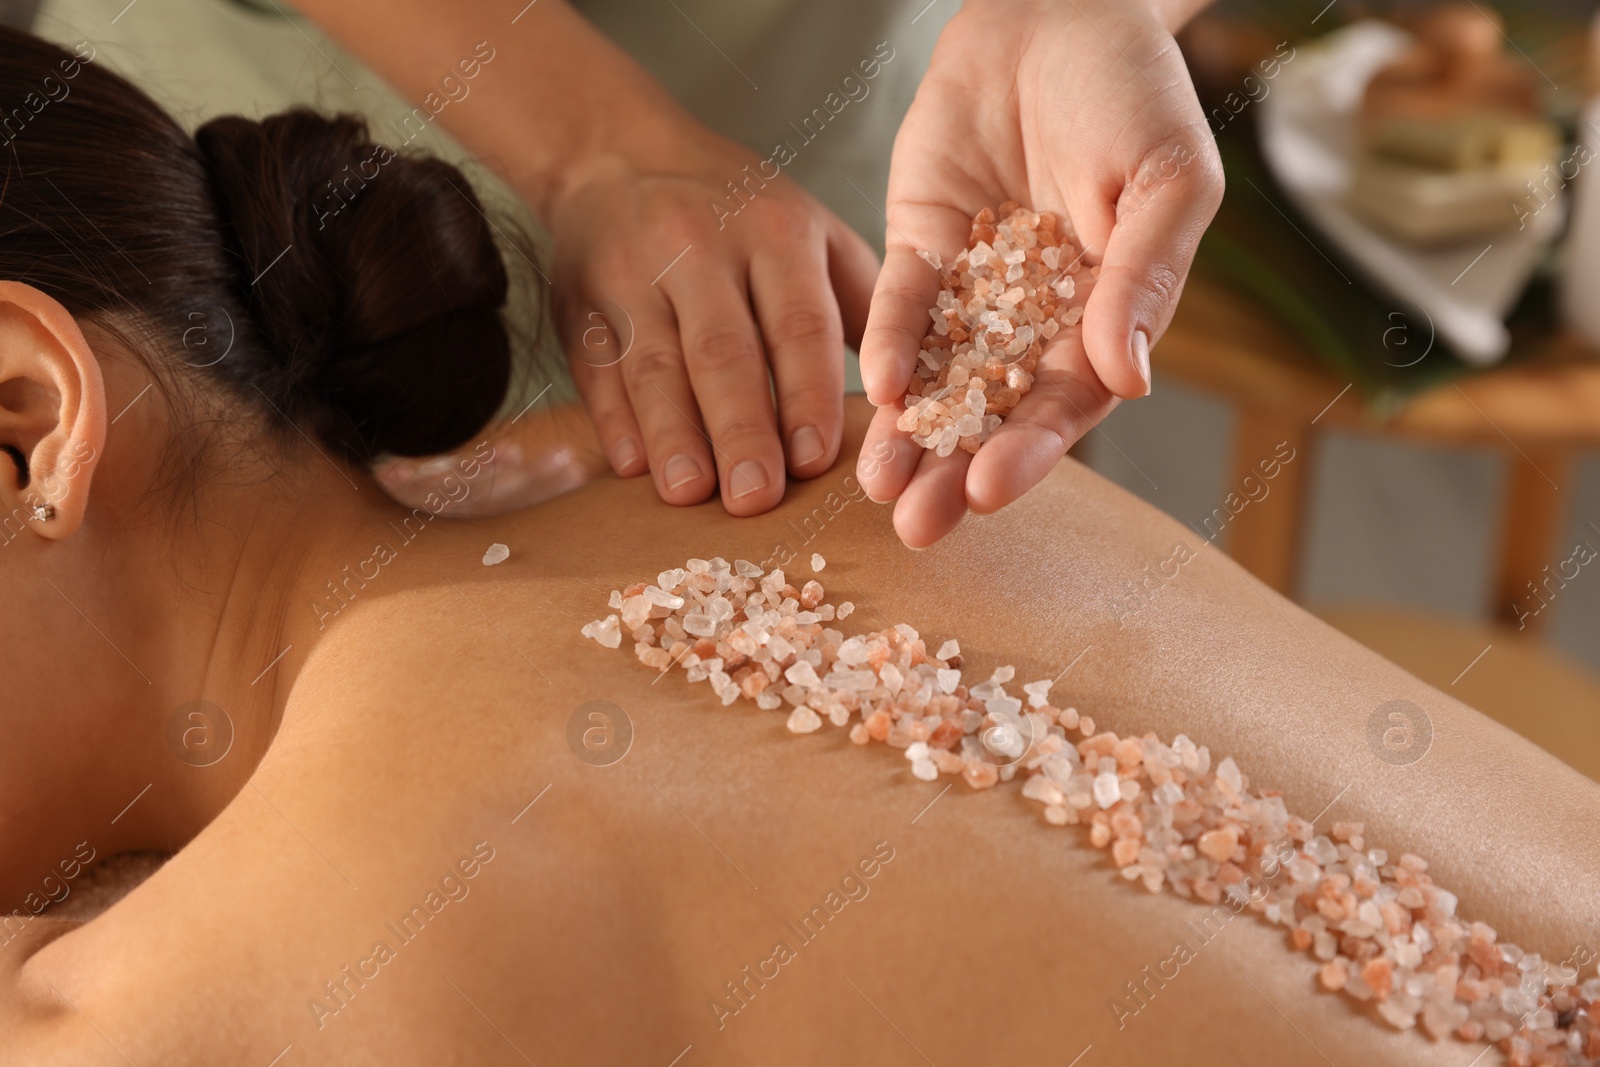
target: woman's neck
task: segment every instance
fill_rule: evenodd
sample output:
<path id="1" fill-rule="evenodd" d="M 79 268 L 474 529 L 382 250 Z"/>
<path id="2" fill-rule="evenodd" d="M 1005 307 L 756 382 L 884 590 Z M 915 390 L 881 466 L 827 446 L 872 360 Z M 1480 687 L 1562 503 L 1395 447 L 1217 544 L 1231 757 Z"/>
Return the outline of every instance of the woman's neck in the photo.
<path id="1" fill-rule="evenodd" d="M 341 569 L 369 539 L 368 531 L 400 512 L 364 472 L 307 450 L 299 462 L 255 483 L 208 490 L 192 508 L 139 529 L 85 529 L 87 554 L 103 547 L 108 571 L 126 576 L 107 587 L 113 602 L 100 601 L 120 628 L 115 645 L 132 672 L 103 705 L 114 710 L 125 746 L 92 803 L 117 817 L 103 852 L 176 849 L 194 836 L 243 788 L 268 748 L 301 667 L 318 643 L 322 627 L 310 605 L 325 597 L 327 582 L 339 580 Z M 145 620 L 130 634 L 127 619 Z"/>

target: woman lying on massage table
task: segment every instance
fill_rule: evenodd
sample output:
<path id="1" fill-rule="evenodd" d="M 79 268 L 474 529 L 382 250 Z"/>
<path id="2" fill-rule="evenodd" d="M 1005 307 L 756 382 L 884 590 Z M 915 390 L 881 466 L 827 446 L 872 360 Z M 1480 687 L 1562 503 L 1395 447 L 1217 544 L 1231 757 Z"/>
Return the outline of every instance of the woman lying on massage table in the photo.
<path id="1" fill-rule="evenodd" d="M 578 635 L 618 590 L 696 557 L 744 558 L 809 576 L 812 552 L 825 555 L 829 603 L 857 605 L 846 632 L 914 625 L 932 649 L 953 636 L 974 679 L 1003 664 L 1055 683 L 1049 699 L 1122 734 L 1194 737 L 1318 826 L 1362 821 L 1366 848 L 1425 855 L 1466 916 L 1593 978 L 1591 922 L 1600 914 L 1599 788 L 1536 748 L 1356 646 L 1265 589 L 1184 529 L 1071 463 L 1014 506 L 914 555 L 844 470 L 796 486 L 775 512 L 735 521 L 718 506 L 664 508 L 646 483 L 604 480 L 513 517 L 453 522 L 394 505 L 365 471 L 374 454 L 469 447 L 507 391 L 506 277 L 488 225 L 459 173 L 374 147 L 358 124 L 303 115 L 211 123 L 194 142 L 143 96 L 99 66 L 78 65 L 72 92 L 15 140 L 0 208 L 0 481 L 4 747 L 0 756 L 0 1064 L 1057 1063 L 1465 1064 L 1475 1047 L 1392 1030 L 1371 1007 L 1318 990 L 1319 962 L 1254 913 L 1143 890 L 1077 827 L 1051 827 L 1015 785 L 980 790 L 919 781 L 900 751 L 852 745 L 845 729 L 793 736 L 781 714 L 722 704 L 677 671 L 657 673 Z M 89 856 L 170 852 L 161 870 L 92 922 L 63 920 Z M 4 99 L 67 70 L 74 58 L 26 37 L 0 36 Z M 384 164 L 339 216 L 319 229 L 313 200 L 328 178 L 369 158 Z M 1368 727 L 1389 701 L 1413 704 L 1414 751 L 1398 757 Z M 494 475 L 487 445 L 450 483 L 458 498 Z M 869 412 L 854 404 L 845 454 L 859 448 Z M 490 544 L 509 546 L 509 559 L 485 568 Z"/>

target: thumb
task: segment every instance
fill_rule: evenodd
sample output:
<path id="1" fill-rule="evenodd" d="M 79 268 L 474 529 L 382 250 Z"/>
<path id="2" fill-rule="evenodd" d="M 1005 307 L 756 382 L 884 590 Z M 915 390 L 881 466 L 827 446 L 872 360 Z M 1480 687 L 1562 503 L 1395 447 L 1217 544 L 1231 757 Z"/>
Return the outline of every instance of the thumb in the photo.
<path id="1" fill-rule="evenodd" d="M 1219 206 L 1223 190 L 1222 170 L 1214 146 L 1207 141 L 1202 148 L 1183 142 L 1166 145 L 1148 157 L 1135 178 L 1125 186 L 1117 202 L 1117 218 L 1107 242 L 1096 285 L 1084 311 L 1083 336 L 1088 359 L 1104 385 L 1119 398 L 1146 396 L 1150 388 L 1149 351 L 1170 323 L 1200 239 Z"/>

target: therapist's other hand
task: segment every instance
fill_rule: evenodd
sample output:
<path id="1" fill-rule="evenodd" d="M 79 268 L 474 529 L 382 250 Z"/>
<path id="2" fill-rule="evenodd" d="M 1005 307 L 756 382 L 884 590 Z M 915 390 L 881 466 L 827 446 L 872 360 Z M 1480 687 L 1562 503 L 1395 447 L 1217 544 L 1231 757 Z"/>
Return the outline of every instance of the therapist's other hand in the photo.
<path id="1" fill-rule="evenodd" d="M 619 476 L 651 474 L 661 499 L 680 506 L 702 502 L 719 488 L 728 513 L 743 516 L 764 512 L 782 500 L 786 477 L 811 478 L 831 467 L 842 437 L 843 349 L 859 345 L 879 261 L 869 245 L 771 164 L 702 128 L 685 127 L 674 156 L 642 164 L 613 155 L 587 163 L 552 203 L 547 219 L 554 241 L 552 268 L 558 324 L 577 386 L 587 402 L 604 453 Z"/>
<path id="2" fill-rule="evenodd" d="M 607 464 L 599 455 L 589 418 L 576 404 L 530 407 L 512 419 L 493 424 L 450 453 L 420 458 L 386 457 L 373 464 L 372 475 L 392 498 L 406 506 L 456 518 L 467 518 L 502 515 L 529 507 L 570 491 L 604 473 Z"/>
<path id="3" fill-rule="evenodd" d="M 968 0 L 943 31 L 930 66 L 895 142 L 887 197 L 887 250 L 860 351 L 866 393 L 879 408 L 861 455 L 877 455 L 880 441 L 895 445 L 893 462 L 857 465 L 863 486 L 875 500 L 895 500 L 895 530 L 912 547 L 929 546 L 955 527 L 967 511 L 990 513 L 1017 499 L 1046 475 L 1072 445 L 1125 398 L 1144 396 L 1150 389 L 1149 350 L 1169 323 L 1200 237 L 1220 203 L 1223 185 L 1220 161 L 1178 47 L 1151 0 Z M 936 250 L 947 262 L 966 245 L 973 214 L 1008 200 L 1066 215 L 1098 274 L 1080 327 L 1063 330 L 1041 356 L 1032 390 L 975 456 L 959 450 L 944 459 L 916 446 L 894 428 L 939 287 L 938 273 L 916 255 L 919 249 Z"/>

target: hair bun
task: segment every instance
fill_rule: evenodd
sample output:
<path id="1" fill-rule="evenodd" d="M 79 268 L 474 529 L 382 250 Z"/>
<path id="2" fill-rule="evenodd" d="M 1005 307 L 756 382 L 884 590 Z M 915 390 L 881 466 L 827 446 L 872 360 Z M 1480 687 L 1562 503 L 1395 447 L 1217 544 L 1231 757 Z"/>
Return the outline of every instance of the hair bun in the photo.
<path id="1" fill-rule="evenodd" d="M 463 444 L 486 424 L 504 399 L 511 375 L 510 339 L 501 316 L 509 280 L 490 225 L 461 171 L 437 159 L 402 156 L 372 142 L 365 121 L 352 116 L 327 117 L 300 108 L 258 122 L 238 117 L 216 118 L 197 131 L 196 142 L 207 163 L 228 251 L 238 260 L 239 282 L 258 345 L 241 345 L 217 367 L 258 388 L 292 419 L 309 425 L 323 441 L 362 463 L 381 451 L 417 457 Z"/>

